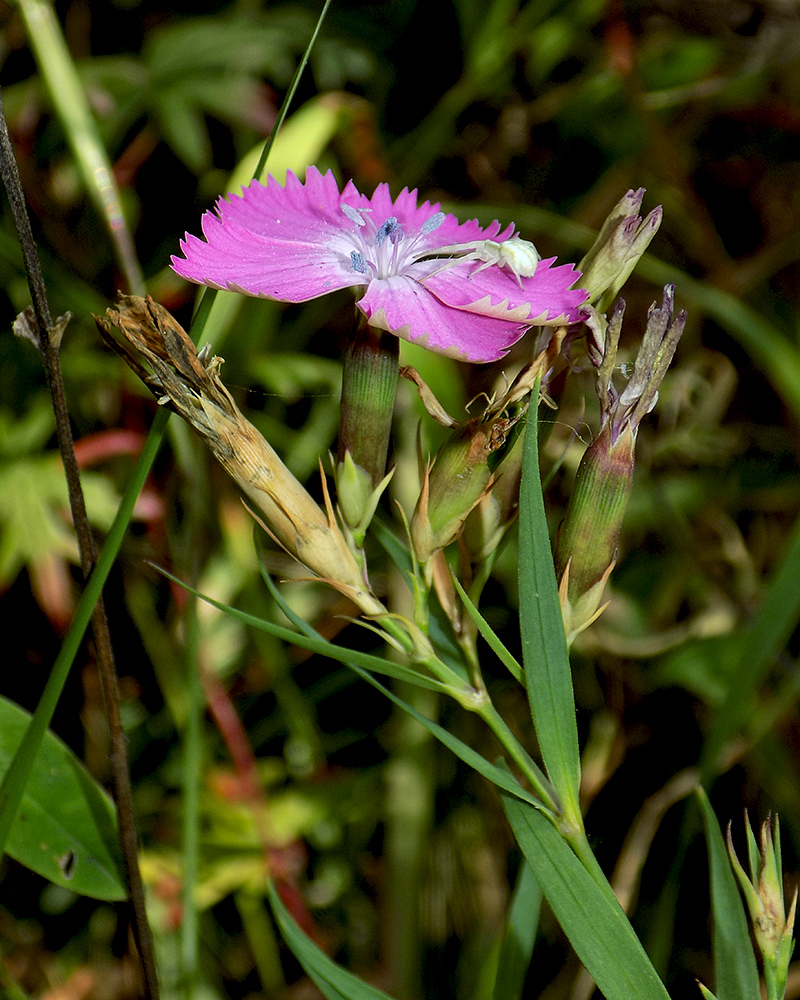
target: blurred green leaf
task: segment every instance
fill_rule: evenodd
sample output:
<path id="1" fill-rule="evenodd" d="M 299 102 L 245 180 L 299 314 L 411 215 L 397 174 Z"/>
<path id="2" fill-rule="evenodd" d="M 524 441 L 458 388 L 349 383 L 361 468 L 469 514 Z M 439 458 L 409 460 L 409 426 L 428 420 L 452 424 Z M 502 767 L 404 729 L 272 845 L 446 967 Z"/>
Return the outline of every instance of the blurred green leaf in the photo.
<path id="1" fill-rule="evenodd" d="M 0 413 L 0 585 L 9 585 L 22 568 L 57 559 L 78 562 L 77 544 L 69 519 L 68 493 L 60 460 L 55 453 L 25 454 L 28 449 L 36 450 L 46 439 L 52 426 L 52 415 L 45 414 L 40 406 L 34 406 L 25 418 L 14 420 L 6 413 Z M 92 523 L 104 527 L 111 523 L 118 506 L 118 497 L 110 482 L 102 474 L 89 472 L 81 475 L 87 507 Z"/>
<path id="2" fill-rule="evenodd" d="M 7 410 L 0 410 L 0 462 L 42 449 L 54 431 L 55 423 L 51 405 L 45 395 L 33 399 L 30 408 L 24 417 L 16 416 Z"/>
<path id="3" fill-rule="evenodd" d="M 641 62 L 642 82 L 646 91 L 663 89 L 682 86 L 701 80 L 713 72 L 719 63 L 722 48 L 719 39 L 687 36 L 674 36 L 668 39 L 663 34 L 652 39 L 641 54 Z"/>
<path id="4" fill-rule="evenodd" d="M 522 862 L 506 922 L 506 932 L 499 955 L 497 971 L 493 993 L 493 1000 L 518 1000 L 522 997 L 526 974 L 530 963 L 536 936 L 542 899 L 542 890 L 529 864 Z"/>
<path id="5" fill-rule="evenodd" d="M 150 73 L 150 96 L 163 134 L 175 152 L 193 171 L 200 172 L 211 165 L 211 144 L 204 116 L 211 115 L 224 122 L 248 126 L 264 134 L 272 124 L 273 112 L 264 80 L 282 88 L 289 84 L 298 59 L 312 31 L 315 22 L 301 10 L 284 9 L 267 12 L 257 17 L 243 16 L 212 17 L 177 20 L 149 34 L 142 55 Z M 339 86 L 372 73 L 372 61 L 354 46 L 319 38 L 311 61 L 330 82 Z M 302 135 L 305 141 L 301 169 L 314 160 L 305 158 L 320 145 L 324 146 L 338 125 L 342 102 L 330 104 L 324 98 L 311 104 L 304 118 L 299 119 L 290 138 L 295 144 Z M 236 176 L 236 183 L 244 183 L 252 177 L 254 163 L 244 177 Z M 270 165 L 278 174 L 285 168 L 271 158 Z M 294 168 L 297 156 L 285 157 Z"/>
<path id="6" fill-rule="evenodd" d="M 104 900 L 122 900 L 126 894 L 117 862 L 116 815 L 111 800 L 89 775 L 75 756 L 55 735 L 48 731 L 36 757 L 6 849 L 13 858 L 54 883 L 77 893 Z M 31 718 L 28 712 L 0 697 L 0 776 L 5 774 Z"/>
<path id="7" fill-rule="evenodd" d="M 334 441 L 339 418 L 339 400 L 341 389 L 341 365 L 336 362 L 303 354 L 275 353 L 266 358 L 256 360 L 250 365 L 253 375 L 268 393 L 280 397 L 282 420 L 272 422 L 274 426 L 263 428 L 258 418 L 255 422 L 274 445 L 280 449 L 290 470 L 300 481 L 304 481 L 318 469 L 319 458 L 325 446 Z M 286 407 L 299 402 L 305 407 L 304 419 L 298 428 L 287 426 Z"/>
<path id="8" fill-rule="evenodd" d="M 334 962 L 300 929 L 283 902 L 272 881 L 269 886 L 269 898 L 273 913 L 283 936 L 293 953 L 317 987 L 328 1000 L 392 1000 L 389 996 L 366 983 Z"/>
<path id="9" fill-rule="evenodd" d="M 800 588 L 796 585 L 800 574 L 800 520 L 797 520 L 782 559 L 771 580 L 757 613 L 743 629 L 739 637 L 737 661 L 729 676 L 725 698 L 715 722 L 714 727 L 705 744 L 702 757 L 704 774 L 713 773 L 719 762 L 718 758 L 728 740 L 734 737 L 754 710 L 756 688 L 784 647 L 800 618 Z"/>
<path id="10" fill-rule="evenodd" d="M 661 686 L 680 685 L 710 705 L 720 707 L 728 691 L 730 680 L 740 656 L 740 636 L 728 634 L 699 639 L 693 639 L 683 643 L 663 657 L 653 673 L 655 681 Z"/>
<path id="11" fill-rule="evenodd" d="M 275 177 L 281 185 L 285 185 L 287 171 L 291 171 L 303 179 L 307 165 L 319 163 L 331 141 L 351 116 L 349 109 L 350 98 L 345 94 L 325 94 L 306 103 L 287 119 L 272 146 L 267 167 L 267 174 Z M 240 162 L 230 180 L 229 189 L 235 191 L 241 186 L 248 183 L 256 171 L 263 146 L 259 144 Z M 266 182 L 266 177 L 262 176 L 261 180 Z"/>

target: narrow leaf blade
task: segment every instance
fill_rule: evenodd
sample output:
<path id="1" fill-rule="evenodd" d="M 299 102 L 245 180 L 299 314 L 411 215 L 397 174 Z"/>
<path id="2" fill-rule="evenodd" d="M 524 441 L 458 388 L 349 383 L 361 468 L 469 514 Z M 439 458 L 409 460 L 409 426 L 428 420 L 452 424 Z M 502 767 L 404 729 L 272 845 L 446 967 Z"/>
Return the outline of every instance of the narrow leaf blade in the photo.
<path id="1" fill-rule="evenodd" d="M 705 792 L 699 787 L 697 794 L 703 816 L 709 859 L 714 934 L 715 990 L 717 1000 L 748 1000 L 759 995 L 759 975 L 740 892 L 732 870 L 726 846 L 715 815 Z"/>
<path id="2" fill-rule="evenodd" d="M 579 801 L 580 769 L 578 737 L 571 674 L 542 494 L 538 457 L 538 425 L 535 404 L 530 407 L 525 440 L 519 516 L 519 584 L 520 620 L 525 674 L 534 725 L 547 772 L 562 800 L 565 816 L 578 827 L 582 825 Z"/>
<path id="3" fill-rule="evenodd" d="M 154 567 L 166 577 L 200 599 L 224 613 L 248 626 L 265 632 L 288 643 L 349 665 L 354 662 L 366 670 L 375 672 L 414 684 L 420 687 L 441 692 L 447 690 L 443 684 L 419 672 L 374 655 L 348 650 L 330 643 L 317 635 L 302 634 L 280 626 L 216 600 L 191 587 L 184 581 L 158 566 Z"/>
<path id="4" fill-rule="evenodd" d="M 550 906 L 581 961 L 607 1000 L 666 1000 L 668 994 L 619 904 L 606 893 L 584 867 L 552 824 L 543 814 L 518 799 L 501 792 L 505 810 L 516 839 Z"/>
<path id="5" fill-rule="evenodd" d="M 538 800 L 518 783 L 507 769 L 491 763 L 470 747 L 441 726 L 425 716 L 387 688 L 367 671 L 356 663 L 343 659 L 344 663 L 360 677 L 369 683 L 396 705 L 408 714 L 459 758 L 491 782 L 513 795 L 518 796 L 536 808 L 544 808 Z M 264 571 L 263 578 L 271 594 L 282 611 L 298 630 L 308 637 L 319 637 L 315 630 L 290 608 L 283 598 L 270 576 Z"/>
<path id="6" fill-rule="evenodd" d="M 453 577 L 453 583 L 462 601 L 467 612 L 483 638 L 516 680 L 521 684 L 525 684 L 524 673 L 520 665 L 502 642 L 482 615 L 457 578 Z"/>

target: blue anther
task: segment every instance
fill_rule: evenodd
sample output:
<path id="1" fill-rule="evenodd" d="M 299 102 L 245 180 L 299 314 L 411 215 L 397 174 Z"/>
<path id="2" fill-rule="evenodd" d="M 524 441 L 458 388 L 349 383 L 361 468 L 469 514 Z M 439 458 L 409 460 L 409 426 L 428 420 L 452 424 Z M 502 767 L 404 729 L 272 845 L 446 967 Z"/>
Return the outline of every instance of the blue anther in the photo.
<path id="1" fill-rule="evenodd" d="M 363 217 L 362 213 L 365 209 L 359 209 L 344 203 L 340 205 L 341 209 L 348 219 L 360 227 L 362 227 L 366 224 L 366 220 Z"/>
<path id="2" fill-rule="evenodd" d="M 352 269 L 359 274 L 366 274 L 368 269 L 364 254 L 357 251 L 351 251 L 350 255 L 351 259 Z"/>
<path id="3" fill-rule="evenodd" d="M 423 235 L 434 231 L 439 228 L 444 221 L 446 217 L 445 213 L 440 211 L 431 216 L 422 226 L 420 231 Z"/>
<path id="4" fill-rule="evenodd" d="M 380 247 L 387 237 L 388 236 L 392 236 L 398 226 L 398 221 L 396 217 L 388 217 L 380 228 L 377 233 L 374 241 L 374 245 Z"/>

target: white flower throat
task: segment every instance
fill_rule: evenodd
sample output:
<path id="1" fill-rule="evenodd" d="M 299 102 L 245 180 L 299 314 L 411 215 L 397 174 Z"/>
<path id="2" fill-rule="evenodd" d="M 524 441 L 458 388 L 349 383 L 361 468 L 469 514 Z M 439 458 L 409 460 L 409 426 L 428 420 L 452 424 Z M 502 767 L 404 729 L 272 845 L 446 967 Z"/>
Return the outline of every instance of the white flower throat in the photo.
<path id="1" fill-rule="evenodd" d="M 351 268 L 358 273 L 381 279 L 405 273 L 412 264 L 425 255 L 426 251 L 417 246 L 420 239 L 439 228 L 446 218 L 445 213 L 437 212 L 428 219 L 413 238 L 407 237 L 402 226 L 394 215 L 389 217 L 377 228 L 371 217 L 371 209 L 365 208 L 358 209 L 343 203 L 340 208 L 346 216 L 359 227 L 360 232 L 355 235 L 362 248 L 350 252 Z"/>
<path id="2" fill-rule="evenodd" d="M 407 237 L 396 216 L 389 216 L 379 228 L 373 222 L 370 209 L 341 204 L 342 212 L 361 230 L 356 235 L 361 248 L 350 252 L 351 268 L 357 273 L 380 279 L 405 273 L 412 264 L 420 260 L 431 261 L 442 259 L 442 265 L 424 277 L 430 277 L 457 264 L 473 260 L 482 262 L 473 275 L 492 265 L 507 269 L 516 279 L 522 289 L 522 277 L 533 277 L 541 258 L 533 243 L 517 237 L 501 242 L 488 239 L 434 248 L 418 247 L 419 240 L 439 228 L 447 216 L 442 212 L 437 212 L 424 223 L 416 237 Z"/>

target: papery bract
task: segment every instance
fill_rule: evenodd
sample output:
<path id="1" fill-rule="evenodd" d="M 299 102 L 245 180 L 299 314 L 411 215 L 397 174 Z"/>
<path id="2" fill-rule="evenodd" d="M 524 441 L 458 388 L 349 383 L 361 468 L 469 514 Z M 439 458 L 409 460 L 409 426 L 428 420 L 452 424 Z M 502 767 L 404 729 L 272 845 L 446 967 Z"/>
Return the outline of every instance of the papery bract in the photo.
<path id="1" fill-rule="evenodd" d="M 371 198 L 359 193 L 350 181 L 340 194 L 334 175 L 308 167 L 305 184 L 289 171 L 285 189 L 271 177 L 266 186 L 255 181 L 239 195 L 230 195 L 202 217 L 203 239 L 187 234 L 180 247 L 185 257 L 172 257 L 175 272 L 194 282 L 287 302 L 303 302 L 349 286 L 359 295 L 357 305 L 372 326 L 446 355 L 477 363 L 499 359 L 533 325 L 559 325 L 581 321 L 586 292 L 571 287 L 580 276 L 572 265 L 553 266 L 555 257 L 540 262 L 533 277 L 521 278 L 499 266 L 481 266 L 480 260 L 454 258 L 442 249 L 489 239 L 501 243 L 515 236 L 513 224 L 502 231 L 498 221 L 483 229 L 475 220 L 463 223 L 428 202 L 417 206 L 417 193 L 405 189 L 392 201 L 387 184 L 379 185 Z"/>

